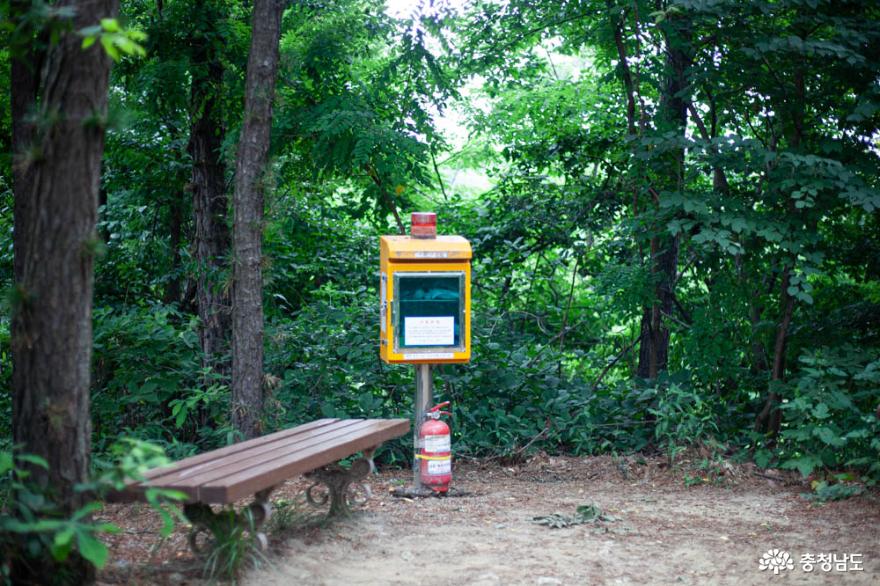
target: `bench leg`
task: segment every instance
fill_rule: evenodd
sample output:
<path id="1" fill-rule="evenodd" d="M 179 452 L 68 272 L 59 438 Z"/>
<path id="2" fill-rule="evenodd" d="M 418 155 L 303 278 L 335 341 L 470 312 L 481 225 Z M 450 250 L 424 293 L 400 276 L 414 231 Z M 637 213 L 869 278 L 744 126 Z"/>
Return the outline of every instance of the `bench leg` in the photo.
<path id="1" fill-rule="evenodd" d="M 247 513 L 241 513 L 225 508 L 216 513 L 209 504 L 201 503 L 184 504 L 183 513 L 193 526 L 188 537 L 189 548 L 198 556 L 206 555 L 218 544 L 227 540 L 236 533 L 250 532 L 262 550 L 268 549 L 268 540 L 265 534 L 258 529 L 270 518 L 272 510 L 268 497 L 274 487 L 256 493 L 254 501 L 247 508 Z"/>
<path id="2" fill-rule="evenodd" d="M 309 503 L 314 506 L 321 506 L 330 501 L 329 517 L 348 516 L 351 512 L 350 504 L 362 505 L 371 497 L 369 486 L 360 482 L 368 475 L 372 467 L 372 459 L 362 458 L 354 461 L 349 469 L 345 469 L 337 465 L 326 466 L 309 473 L 305 476 L 316 480 L 306 491 L 306 497 Z M 327 494 L 316 494 L 315 489 L 322 484 L 327 487 Z M 364 497 L 360 499 L 355 496 L 358 487 L 363 492 Z M 354 488 L 355 494 L 351 493 Z"/>

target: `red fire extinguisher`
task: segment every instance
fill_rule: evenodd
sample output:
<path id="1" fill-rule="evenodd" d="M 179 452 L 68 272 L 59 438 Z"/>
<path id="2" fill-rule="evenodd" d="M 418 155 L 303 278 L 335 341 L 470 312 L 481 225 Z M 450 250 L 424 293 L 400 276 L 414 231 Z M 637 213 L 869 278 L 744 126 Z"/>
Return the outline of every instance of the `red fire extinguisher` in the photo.
<path id="1" fill-rule="evenodd" d="M 452 477 L 451 464 L 451 439 L 449 426 L 438 418 L 442 415 L 452 415 L 446 411 L 439 411 L 443 407 L 449 405 L 449 400 L 434 406 L 425 413 L 425 420 L 420 427 L 419 438 L 419 443 L 421 447 L 417 456 L 420 460 L 420 479 L 422 484 L 437 493 L 447 493 Z"/>

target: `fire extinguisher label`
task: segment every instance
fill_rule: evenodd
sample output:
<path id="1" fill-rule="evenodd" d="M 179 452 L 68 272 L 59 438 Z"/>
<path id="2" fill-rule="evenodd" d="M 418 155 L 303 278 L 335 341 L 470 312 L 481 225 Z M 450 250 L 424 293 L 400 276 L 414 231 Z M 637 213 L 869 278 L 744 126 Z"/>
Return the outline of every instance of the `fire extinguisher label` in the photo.
<path id="1" fill-rule="evenodd" d="M 451 458 L 444 460 L 431 460 L 427 461 L 427 471 L 429 475 L 443 475 L 451 473 Z"/>
<path id="2" fill-rule="evenodd" d="M 424 437 L 424 450 L 428 453 L 436 453 L 451 452 L 451 443 L 449 435 L 429 435 Z"/>

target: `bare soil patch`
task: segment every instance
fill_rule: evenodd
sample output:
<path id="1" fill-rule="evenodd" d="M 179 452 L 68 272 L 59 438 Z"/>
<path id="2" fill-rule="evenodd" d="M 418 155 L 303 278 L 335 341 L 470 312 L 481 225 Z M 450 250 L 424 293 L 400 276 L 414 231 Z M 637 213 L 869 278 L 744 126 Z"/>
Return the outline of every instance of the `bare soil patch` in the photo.
<path id="1" fill-rule="evenodd" d="M 374 499 L 349 520 L 321 524 L 290 517 L 290 526 L 275 527 L 267 562 L 245 574 L 240 582 L 249 585 L 440 585 L 575 584 L 880 584 L 880 496 L 875 492 L 835 503 L 815 504 L 799 496 L 809 488 L 793 476 L 771 473 L 766 476 L 750 467 L 727 466 L 719 483 L 685 487 L 682 470 L 669 471 L 662 459 L 549 457 L 541 455 L 519 466 L 471 463 L 457 465 L 454 484 L 470 495 L 458 498 L 409 500 L 391 497 L 390 490 L 409 480 L 408 470 L 385 471 L 372 479 Z M 161 543 L 155 535 L 160 520 L 145 507 L 108 507 L 106 518 L 124 528 L 123 533 L 108 537 L 113 561 L 100 577 L 104 584 L 202 584 L 200 565 L 186 547 L 184 527 Z M 804 571 L 800 563 L 802 554 L 854 554 L 861 554 L 863 571 Z M 612 519 L 555 529 L 534 523 L 533 517 L 556 513 L 573 516 L 578 505 L 593 503 Z M 776 575 L 759 569 L 759 558 L 771 547 L 790 552 L 795 568 Z M 301 479 L 285 484 L 274 498 L 295 502 L 307 483 Z"/>

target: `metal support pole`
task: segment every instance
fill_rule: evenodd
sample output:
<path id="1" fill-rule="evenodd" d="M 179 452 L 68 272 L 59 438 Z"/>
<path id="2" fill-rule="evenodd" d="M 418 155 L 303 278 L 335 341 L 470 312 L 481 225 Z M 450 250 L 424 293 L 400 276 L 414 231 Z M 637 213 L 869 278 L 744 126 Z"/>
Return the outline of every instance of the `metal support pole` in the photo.
<path id="1" fill-rule="evenodd" d="M 413 440 L 414 452 L 414 457 L 420 449 L 419 440 L 420 428 L 424 420 L 425 413 L 433 404 L 433 386 L 432 369 L 430 364 L 417 364 L 415 367 L 415 374 L 416 386 L 414 406 L 414 416 L 415 420 L 413 428 L 414 432 Z M 420 477 L 420 462 L 418 458 L 413 458 L 414 489 L 417 493 L 422 487 Z"/>

